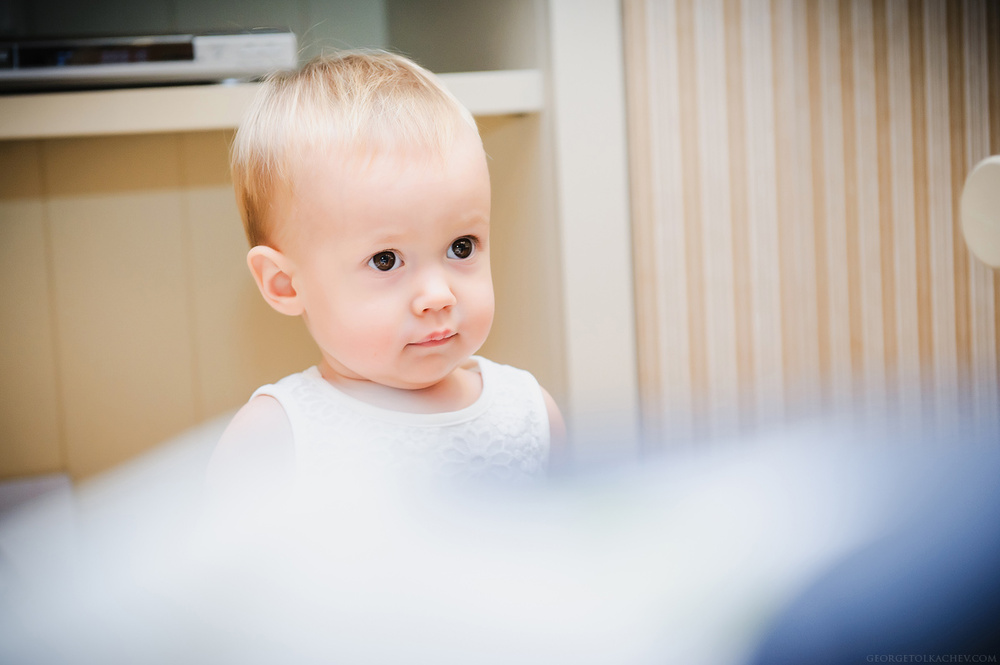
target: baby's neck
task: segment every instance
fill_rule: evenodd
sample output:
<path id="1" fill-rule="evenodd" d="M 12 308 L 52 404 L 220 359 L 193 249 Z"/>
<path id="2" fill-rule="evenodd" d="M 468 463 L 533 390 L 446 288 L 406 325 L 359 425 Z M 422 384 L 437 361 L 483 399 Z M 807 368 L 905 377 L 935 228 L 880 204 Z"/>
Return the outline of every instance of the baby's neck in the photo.
<path id="1" fill-rule="evenodd" d="M 471 366 L 459 367 L 437 383 L 425 388 L 417 389 L 405 389 L 388 386 L 364 379 L 349 378 L 333 370 L 324 360 L 319 366 L 320 372 L 325 380 L 342 392 L 358 400 L 383 409 L 409 413 L 441 413 L 457 411 L 472 405 L 482 393 L 482 378 L 480 372 L 474 370 L 474 360 Z"/>

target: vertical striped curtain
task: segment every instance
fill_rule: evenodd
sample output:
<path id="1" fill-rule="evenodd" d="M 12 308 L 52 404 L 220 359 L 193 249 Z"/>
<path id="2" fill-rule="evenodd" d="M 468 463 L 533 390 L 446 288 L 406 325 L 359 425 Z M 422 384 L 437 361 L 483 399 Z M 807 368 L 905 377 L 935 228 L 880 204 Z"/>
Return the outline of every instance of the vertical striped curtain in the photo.
<path id="1" fill-rule="evenodd" d="M 726 436 L 824 411 L 887 415 L 901 422 L 934 425 L 954 416 L 997 420 L 1000 340 L 1000 275 L 979 262 L 964 245 L 959 215 L 961 190 L 967 173 L 981 158 L 1000 152 L 1000 3 L 983 0 L 623 0 L 643 428 L 659 442 Z"/>

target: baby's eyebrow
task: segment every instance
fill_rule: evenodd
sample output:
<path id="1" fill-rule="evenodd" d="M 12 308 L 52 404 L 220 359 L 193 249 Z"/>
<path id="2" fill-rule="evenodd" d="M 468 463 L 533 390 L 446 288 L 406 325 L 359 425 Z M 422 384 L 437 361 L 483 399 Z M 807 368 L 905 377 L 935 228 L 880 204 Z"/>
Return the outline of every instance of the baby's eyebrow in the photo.
<path id="1" fill-rule="evenodd" d="M 364 237 L 364 244 L 373 246 L 382 245 L 387 247 L 398 244 L 406 240 L 407 234 L 403 232 L 397 232 L 389 232 L 374 234 L 370 236 Z"/>
<path id="2" fill-rule="evenodd" d="M 463 218 L 459 225 L 459 226 L 468 225 L 473 225 L 490 226 L 490 218 L 488 213 L 476 213 Z"/>

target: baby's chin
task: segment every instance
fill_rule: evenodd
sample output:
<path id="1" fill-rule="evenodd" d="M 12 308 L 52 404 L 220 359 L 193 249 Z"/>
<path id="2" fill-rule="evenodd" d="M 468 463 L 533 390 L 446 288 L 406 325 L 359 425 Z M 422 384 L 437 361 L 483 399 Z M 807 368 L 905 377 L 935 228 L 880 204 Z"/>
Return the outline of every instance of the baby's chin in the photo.
<path id="1" fill-rule="evenodd" d="M 438 386 L 449 378 L 462 367 L 465 362 L 457 364 L 446 371 L 430 372 L 415 372 L 402 376 L 385 377 L 375 382 L 391 388 L 410 391 L 419 391 L 431 389 Z"/>
<path id="2" fill-rule="evenodd" d="M 459 349 L 450 349 L 451 352 L 413 355 L 405 353 L 394 363 L 358 363 L 346 364 L 325 356 L 321 369 L 324 376 L 331 378 L 335 384 L 344 383 L 348 385 L 369 384 L 369 390 L 376 389 L 376 386 L 403 391 L 425 391 L 439 386 L 464 370 L 475 368 L 476 362 L 466 346 L 462 353 L 454 353 Z"/>

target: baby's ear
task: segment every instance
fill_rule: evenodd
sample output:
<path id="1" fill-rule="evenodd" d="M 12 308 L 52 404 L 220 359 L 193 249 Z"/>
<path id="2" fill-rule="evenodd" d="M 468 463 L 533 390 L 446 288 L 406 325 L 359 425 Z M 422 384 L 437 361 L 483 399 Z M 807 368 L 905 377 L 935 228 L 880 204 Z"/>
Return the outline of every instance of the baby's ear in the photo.
<path id="1" fill-rule="evenodd" d="M 279 251 L 267 246 L 254 246 L 247 255 L 248 266 L 265 301 L 278 312 L 291 316 L 299 316 L 303 310 L 292 281 L 292 277 L 294 266 L 290 259 Z"/>

